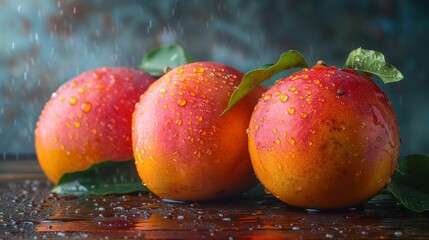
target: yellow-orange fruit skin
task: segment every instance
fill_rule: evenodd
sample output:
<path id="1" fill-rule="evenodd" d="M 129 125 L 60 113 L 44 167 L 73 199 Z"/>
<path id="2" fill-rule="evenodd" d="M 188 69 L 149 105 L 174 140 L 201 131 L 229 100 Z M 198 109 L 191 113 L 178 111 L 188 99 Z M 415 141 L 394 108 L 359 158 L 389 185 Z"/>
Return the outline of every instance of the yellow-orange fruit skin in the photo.
<path id="1" fill-rule="evenodd" d="M 253 166 L 258 178 L 268 191 L 287 204 L 298 207 L 321 209 L 331 209 L 352 207 L 374 196 L 387 184 L 396 167 L 399 153 L 399 135 L 396 117 L 386 96 L 375 84 L 372 80 L 347 69 L 339 70 L 334 67 L 315 66 L 311 69 L 296 73 L 279 81 L 267 91 L 263 95 L 255 107 L 249 126 L 249 149 Z"/>
<path id="2" fill-rule="evenodd" d="M 83 170 L 95 163 L 107 160 L 128 160 L 133 157 L 131 135 L 131 128 L 132 114 L 141 94 L 147 89 L 154 79 L 144 72 L 127 68 L 113 68 L 103 67 L 82 73 L 64 84 L 54 93 L 42 111 L 35 129 L 35 149 L 40 166 L 50 181 L 57 183 L 62 175 L 67 172 Z"/>
<path id="3" fill-rule="evenodd" d="M 141 98 L 134 113 L 133 124 L 133 147 L 135 160 L 138 172 L 142 180 L 151 191 L 162 198 L 187 201 L 200 201 L 217 199 L 235 196 L 247 190 L 255 185 L 257 181 L 250 161 L 246 131 L 253 108 L 262 92 L 262 87 L 251 93 L 224 115 L 219 116 L 225 108 L 234 89 L 239 83 L 244 74 L 228 66 L 210 62 L 200 62 L 182 66 L 171 70 L 153 84 Z"/>

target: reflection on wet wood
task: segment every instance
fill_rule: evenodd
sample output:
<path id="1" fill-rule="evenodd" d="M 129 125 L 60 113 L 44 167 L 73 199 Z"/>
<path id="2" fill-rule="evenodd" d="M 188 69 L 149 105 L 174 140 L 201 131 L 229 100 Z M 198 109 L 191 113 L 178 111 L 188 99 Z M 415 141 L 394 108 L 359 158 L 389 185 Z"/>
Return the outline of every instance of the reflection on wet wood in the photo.
<path id="1" fill-rule="evenodd" d="M 44 179 L 23 180 L 19 178 L 12 181 L 0 181 L 0 238 L 59 238 L 63 237 L 80 238 L 130 238 L 195 239 L 208 238 L 227 239 L 231 237 L 235 239 L 322 239 L 339 238 L 368 239 L 393 238 L 406 239 L 429 238 L 429 215 L 413 213 L 405 209 L 388 194 L 380 195 L 357 209 L 344 211 L 324 212 L 308 211 L 287 206 L 269 195 L 255 196 L 220 202 L 190 203 L 180 203 L 163 201 L 151 193 L 140 193 L 120 196 L 112 195 L 101 197 L 60 197 L 49 193 L 53 185 Z"/>

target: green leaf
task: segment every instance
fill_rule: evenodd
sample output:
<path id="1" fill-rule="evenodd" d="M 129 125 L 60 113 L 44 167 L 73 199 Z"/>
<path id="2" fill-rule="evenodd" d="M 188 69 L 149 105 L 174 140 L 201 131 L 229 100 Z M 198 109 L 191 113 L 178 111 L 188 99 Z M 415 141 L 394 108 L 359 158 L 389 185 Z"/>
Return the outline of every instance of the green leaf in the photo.
<path id="1" fill-rule="evenodd" d="M 144 71 L 151 75 L 156 76 L 160 76 L 164 74 L 165 67 L 172 68 L 186 64 L 192 61 L 186 54 L 184 50 L 180 45 L 175 44 L 173 45 L 164 45 L 157 48 L 151 51 L 144 56 L 141 65 L 137 68 Z"/>
<path id="2" fill-rule="evenodd" d="M 400 71 L 390 64 L 386 63 L 384 55 L 381 53 L 376 51 L 359 48 L 352 51 L 349 55 L 343 68 L 349 68 L 357 71 L 361 71 L 378 77 L 385 83 L 398 82 L 404 78 Z"/>
<path id="3" fill-rule="evenodd" d="M 275 75 L 285 70 L 301 67 L 302 68 L 307 68 L 308 66 L 307 62 L 302 54 L 295 50 L 290 50 L 283 53 L 277 63 L 273 64 L 267 64 L 257 69 L 247 72 L 243 78 L 239 85 L 234 91 L 229 101 L 227 108 L 223 111 L 221 115 L 224 114 L 246 95 L 254 89 L 259 86 L 259 84 L 265 81 L 269 80 Z"/>
<path id="4" fill-rule="evenodd" d="M 105 161 L 94 164 L 85 170 L 66 173 L 61 178 L 59 182 L 52 191 L 60 195 L 73 195 L 77 196 L 84 195 L 95 195 L 122 194 L 140 191 L 148 191 L 146 187 L 143 185 L 135 167 L 134 160 L 130 160 L 126 161 Z"/>
<path id="5" fill-rule="evenodd" d="M 398 165 L 398 169 L 394 173 L 390 182 L 387 188 L 396 198 L 398 198 L 405 207 L 412 211 L 421 213 L 425 211 L 429 211 L 429 155 L 421 155 L 415 154 L 413 155 L 409 155 L 403 158 Z"/>

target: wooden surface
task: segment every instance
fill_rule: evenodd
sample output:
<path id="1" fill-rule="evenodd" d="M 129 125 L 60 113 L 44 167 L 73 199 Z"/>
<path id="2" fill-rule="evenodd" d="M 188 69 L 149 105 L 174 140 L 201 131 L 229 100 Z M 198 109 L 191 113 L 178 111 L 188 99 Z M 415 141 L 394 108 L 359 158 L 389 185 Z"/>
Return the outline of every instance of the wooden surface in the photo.
<path id="1" fill-rule="evenodd" d="M 269 195 L 251 195 L 230 201 L 197 203 L 180 203 L 164 201 L 150 193 L 139 193 L 126 195 L 97 197 L 59 197 L 50 193 L 53 185 L 47 181 L 35 160 L 0 160 L 0 239 L 9 238 L 106 238 L 193 239 L 211 238 L 216 239 L 374 239 L 429 239 L 429 214 L 419 214 L 408 211 L 388 194 L 381 194 L 358 208 L 344 211 L 318 212 L 293 208 L 286 205 Z"/>

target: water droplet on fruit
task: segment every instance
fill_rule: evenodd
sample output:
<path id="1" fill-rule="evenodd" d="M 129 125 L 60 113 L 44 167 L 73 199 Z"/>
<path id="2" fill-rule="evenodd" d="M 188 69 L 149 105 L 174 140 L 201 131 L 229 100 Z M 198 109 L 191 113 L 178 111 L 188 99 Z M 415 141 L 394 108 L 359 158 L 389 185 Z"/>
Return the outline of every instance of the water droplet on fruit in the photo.
<path id="1" fill-rule="evenodd" d="M 259 125 L 255 125 L 255 129 L 258 130 L 259 129 Z"/>
<path id="2" fill-rule="evenodd" d="M 182 120 L 181 119 L 177 119 L 175 123 L 179 126 L 182 125 Z"/>
<path id="3" fill-rule="evenodd" d="M 184 69 L 182 68 L 180 68 L 176 70 L 176 74 L 180 74 L 183 73 Z"/>
<path id="4" fill-rule="evenodd" d="M 58 142 L 58 138 L 57 137 L 53 137 L 53 139 L 52 139 L 54 143 L 57 143 Z"/>
<path id="5" fill-rule="evenodd" d="M 282 93 L 279 91 L 278 91 L 273 95 L 278 96 Z"/>
<path id="6" fill-rule="evenodd" d="M 294 115 L 295 109 L 292 107 L 288 109 L 288 114 L 292 115 L 293 113 Z"/>
<path id="7" fill-rule="evenodd" d="M 296 185 L 295 190 L 299 192 L 303 190 L 303 187 L 301 186 L 297 186 Z"/>
<path id="8" fill-rule="evenodd" d="M 189 142 L 194 142 L 194 137 L 190 136 L 188 136 L 187 139 Z"/>
<path id="9" fill-rule="evenodd" d="M 176 103 L 180 106 L 183 107 L 187 104 L 187 100 L 185 99 L 181 99 Z"/>
<path id="10" fill-rule="evenodd" d="M 320 84 L 320 80 L 317 80 L 317 79 L 312 82 L 316 85 Z"/>
<path id="11" fill-rule="evenodd" d="M 289 98 L 287 94 L 282 94 L 280 97 L 280 101 L 282 102 L 286 102 L 288 99 Z"/>
<path id="12" fill-rule="evenodd" d="M 93 78 L 98 79 L 100 79 L 102 76 L 103 75 L 97 72 L 93 72 L 92 74 Z"/>
<path id="13" fill-rule="evenodd" d="M 198 121 L 202 121 L 203 119 L 203 117 L 199 115 L 199 116 L 196 117 L 197 122 Z"/>
<path id="14" fill-rule="evenodd" d="M 79 88 L 78 91 L 79 95 L 80 94 L 84 93 L 84 88 Z"/>
<path id="15" fill-rule="evenodd" d="M 204 72 L 204 68 L 202 67 L 196 67 L 194 70 L 194 72 L 203 73 Z"/>
<path id="16" fill-rule="evenodd" d="M 70 98 L 69 103 L 69 104 L 74 105 L 77 103 L 78 99 L 77 98 L 73 96 L 73 97 Z"/>
<path id="17" fill-rule="evenodd" d="M 308 116 L 306 112 L 303 112 L 299 115 L 301 115 L 301 117 L 305 119 L 306 117 L 307 119 L 307 115 Z"/>
<path id="18" fill-rule="evenodd" d="M 194 152 L 194 154 L 197 158 L 201 158 L 202 154 L 201 156 L 201 151 L 198 151 Z"/>
<path id="19" fill-rule="evenodd" d="M 84 102 L 81 106 L 81 110 L 86 113 L 88 113 L 92 108 L 92 104 L 88 102 Z"/>
<path id="20" fill-rule="evenodd" d="M 308 75 L 307 74 L 303 74 L 302 77 L 303 79 L 307 79 L 308 77 Z"/>
<path id="21" fill-rule="evenodd" d="M 290 137 L 288 141 L 290 144 L 294 144 L 295 143 L 295 139 L 292 137 L 291 138 Z"/>
<path id="22" fill-rule="evenodd" d="M 294 86 L 292 86 L 288 89 L 292 92 L 296 91 L 296 87 Z"/>
<path id="23" fill-rule="evenodd" d="M 281 141 L 278 137 L 275 141 L 278 146 L 281 142 Z"/>
<path id="24" fill-rule="evenodd" d="M 75 121 L 74 124 L 75 127 L 78 128 L 81 126 L 81 123 L 77 121 Z"/>
<path id="25" fill-rule="evenodd" d="M 96 135 L 97 131 L 96 129 L 92 129 L 91 131 L 94 135 L 95 133 Z"/>
<path id="26" fill-rule="evenodd" d="M 272 95 L 271 94 L 267 94 L 263 97 L 263 101 L 265 101 L 265 102 L 269 100 L 270 100 Z"/>
<path id="27" fill-rule="evenodd" d="M 166 90 L 165 88 L 161 88 L 160 90 L 159 88 L 159 93 L 163 94 L 167 91 Z"/>

